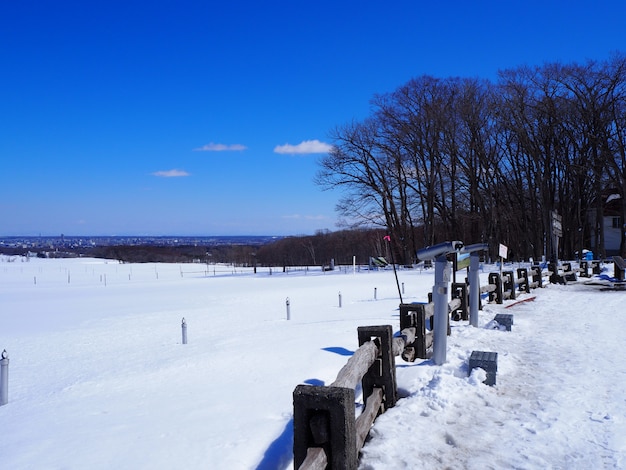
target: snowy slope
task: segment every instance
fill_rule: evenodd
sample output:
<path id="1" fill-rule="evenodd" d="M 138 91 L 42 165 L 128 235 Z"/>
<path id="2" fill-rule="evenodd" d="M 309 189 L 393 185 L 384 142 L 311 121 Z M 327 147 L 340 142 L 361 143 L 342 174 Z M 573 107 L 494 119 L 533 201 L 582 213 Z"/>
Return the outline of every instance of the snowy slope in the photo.
<path id="1" fill-rule="evenodd" d="M 325 273 L 318 270 L 288 272 L 250 271 L 221 266 L 152 264 L 126 265 L 94 259 L 12 261 L 0 257 L 0 350 L 6 349 L 10 358 L 9 404 L 0 408 L 3 437 L 0 441 L 0 467 L 11 469 L 209 468 L 228 469 L 278 469 L 292 466 L 292 391 L 298 383 L 329 384 L 357 345 L 357 326 L 390 324 L 398 330 L 398 294 L 392 271 L 353 273 L 351 268 Z M 516 315 L 512 332 L 482 328 L 505 306 L 487 305 L 480 315 L 480 329 L 454 321 L 445 365 L 438 367 L 427 361 L 405 363 L 397 357 L 397 377 L 402 401 L 377 420 L 360 462 L 363 469 L 412 468 L 617 468 L 626 466 L 626 425 L 624 420 L 626 373 L 621 347 L 625 292 L 605 292 L 583 285 L 553 286 L 533 292 L 537 299 L 505 310 Z M 467 361 L 473 349 L 499 352 L 497 386 L 482 385 L 480 372 L 467 378 Z M 424 301 L 433 283 L 433 271 L 403 270 L 398 275 L 405 288 L 404 301 Z M 181 345 L 181 319 L 187 320 L 189 344 Z M 290 301 L 290 320 L 286 320 L 286 298 Z M 341 290 L 342 308 L 337 305 Z"/>

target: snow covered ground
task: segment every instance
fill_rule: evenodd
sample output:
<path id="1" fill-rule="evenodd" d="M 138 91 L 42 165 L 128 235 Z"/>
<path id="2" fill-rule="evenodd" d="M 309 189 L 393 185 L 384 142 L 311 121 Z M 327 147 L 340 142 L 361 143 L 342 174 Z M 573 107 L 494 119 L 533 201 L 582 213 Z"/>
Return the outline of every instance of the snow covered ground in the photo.
<path id="1" fill-rule="evenodd" d="M 335 272 L 260 270 L 257 274 L 237 268 L 199 265 L 127 264 L 91 259 L 49 260 L 0 257 L 0 349 L 9 352 L 9 404 L 0 407 L 0 469 L 280 469 L 292 467 L 292 393 L 298 383 L 330 384 L 357 346 L 357 326 L 390 324 L 398 331 L 398 294 L 392 271 L 352 273 L 352 267 Z M 589 469 L 626 467 L 626 362 L 623 354 L 626 292 L 609 292 L 579 284 L 535 289 L 536 300 L 512 306 L 488 304 L 480 313 L 480 328 L 453 321 L 445 365 L 437 366 L 427 359 L 408 364 L 396 357 L 400 401 L 377 420 L 362 454 L 361 469 L 489 469 Z M 404 302 L 424 301 L 434 281 L 434 270 L 401 270 L 398 275 L 405 288 Z M 498 351 L 497 385 L 484 386 L 482 370 L 468 377 L 467 364 L 472 350 Z M 484 328 L 500 312 L 515 314 L 512 332 Z M 188 324 L 188 345 L 181 344 L 181 318 Z"/>

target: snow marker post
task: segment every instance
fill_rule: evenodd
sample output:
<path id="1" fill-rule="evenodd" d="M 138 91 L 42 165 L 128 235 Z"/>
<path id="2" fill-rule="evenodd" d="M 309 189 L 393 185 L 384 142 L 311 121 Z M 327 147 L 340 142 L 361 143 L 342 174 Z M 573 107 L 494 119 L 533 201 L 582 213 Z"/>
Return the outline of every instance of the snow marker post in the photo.
<path id="1" fill-rule="evenodd" d="M 182 344 L 187 344 L 187 324 L 185 319 L 183 316 L 181 325 L 182 331 Z"/>
<path id="2" fill-rule="evenodd" d="M 286 312 L 287 320 L 290 320 L 290 301 L 288 297 L 286 299 Z"/>
<path id="3" fill-rule="evenodd" d="M 338 300 L 339 308 L 343 307 L 342 306 L 342 298 L 341 291 L 339 291 L 338 296 Z"/>
<path id="4" fill-rule="evenodd" d="M 8 371 L 9 359 L 6 350 L 3 351 L 0 357 L 0 406 L 6 405 L 8 402 Z"/>

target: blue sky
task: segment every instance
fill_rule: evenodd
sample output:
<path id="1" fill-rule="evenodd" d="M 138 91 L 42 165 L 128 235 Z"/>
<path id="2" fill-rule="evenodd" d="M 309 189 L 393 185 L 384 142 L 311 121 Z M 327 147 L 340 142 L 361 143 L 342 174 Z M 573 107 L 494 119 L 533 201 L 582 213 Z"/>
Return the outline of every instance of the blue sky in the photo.
<path id="1" fill-rule="evenodd" d="M 330 143 L 329 132 L 335 127 L 368 117 L 373 94 L 391 92 L 413 77 L 422 75 L 496 78 L 497 70 L 554 61 L 566 62 L 607 59 L 612 51 L 626 51 L 626 1 L 414 1 L 203 1 L 119 0 L 67 1 L 0 1 L 0 153 L 2 173 L 0 188 L 0 235 L 283 235 L 312 234 L 321 229 L 337 230 L 335 205 L 341 193 L 322 190 L 313 183 L 319 159 Z"/>

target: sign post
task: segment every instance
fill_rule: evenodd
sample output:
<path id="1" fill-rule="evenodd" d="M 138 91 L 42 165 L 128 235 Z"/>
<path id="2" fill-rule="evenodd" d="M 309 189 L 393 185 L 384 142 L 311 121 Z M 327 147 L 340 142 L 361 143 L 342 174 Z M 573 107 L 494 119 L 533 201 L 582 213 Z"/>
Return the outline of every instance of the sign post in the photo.
<path id="1" fill-rule="evenodd" d="M 559 240 L 562 236 L 562 216 L 556 211 L 551 211 L 551 221 L 553 240 L 553 248 L 552 259 L 557 266 L 558 264 L 558 252 Z"/>
<path id="2" fill-rule="evenodd" d="M 500 277 L 502 280 L 503 269 L 503 265 L 504 259 L 508 259 L 508 247 L 500 243 L 499 247 L 500 267 Z"/>

